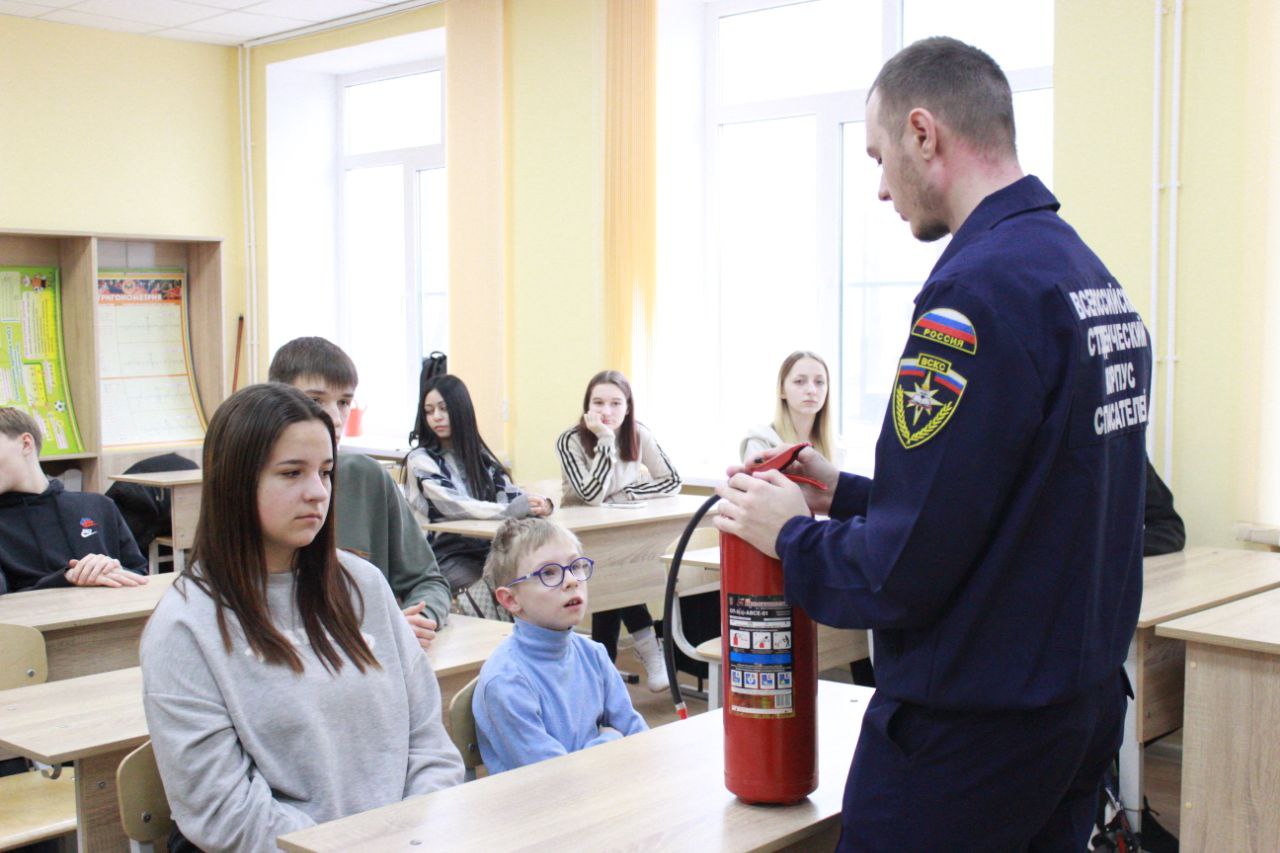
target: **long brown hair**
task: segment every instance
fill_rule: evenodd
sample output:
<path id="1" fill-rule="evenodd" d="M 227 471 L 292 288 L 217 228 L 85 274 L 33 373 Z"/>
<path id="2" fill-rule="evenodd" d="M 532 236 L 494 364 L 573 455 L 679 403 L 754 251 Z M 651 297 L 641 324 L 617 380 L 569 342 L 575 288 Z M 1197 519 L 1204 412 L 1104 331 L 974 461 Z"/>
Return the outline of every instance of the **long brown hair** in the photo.
<path id="1" fill-rule="evenodd" d="M 600 384 L 613 384 L 622 391 L 626 401 L 627 411 L 623 422 L 616 431 L 617 443 L 620 459 L 628 462 L 635 461 L 639 455 L 639 442 L 636 426 L 632 389 L 627 379 L 621 372 L 614 370 L 606 370 L 598 373 L 590 379 L 584 394 L 582 409 L 584 416 L 589 409 L 590 400 L 593 389 Z M 598 439 L 596 435 L 586 426 L 584 417 L 580 417 L 579 421 L 575 428 L 578 436 L 589 456 L 594 455 Z"/>
<path id="2" fill-rule="evenodd" d="M 789 405 L 785 399 L 785 384 L 788 375 L 798 361 L 807 358 L 818 362 L 826 375 L 827 393 L 822 406 L 815 416 L 809 440 L 813 447 L 827 459 L 831 461 L 832 441 L 830 434 L 830 418 L 831 382 L 829 369 L 824 359 L 810 351 L 794 351 L 783 361 L 778 374 L 776 394 L 777 401 L 773 424 L 774 429 L 785 444 L 792 444 L 799 440 L 793 423 Z"/>
<path id="3" fill-rule="evenodd" d="M 287 427 L 298 422 L 319 421 L 327 427 L 335 455 L 334 427 L 328 415 L 302 392 L 288 385 L 270 383 L 248 386 L 225 400 L 213 415 L 204 443 L 202 501 L 194 542 L 193 569 L 186 576 L 216 601 L 218 628 L 228 655 L 232 649 L 225 611 L 235 614 L 251 650 L 267 663 L 282 664 L 301 674 L 305 667 L 294 646 L 271 622 L 267 600 L 267 567 L 257 498 L 259 481 L 273 447 Z M 366 666 L 381 668 L 360 632 L 364 602 L 350 575 L 336 558 L 334 504 L 331 498 L 324 523 L 314 539 L 295 553 L 295 601 L 313 650 L 326 668 L 335 673 L 345 664 L 338 648 L 364 673 Z"/>

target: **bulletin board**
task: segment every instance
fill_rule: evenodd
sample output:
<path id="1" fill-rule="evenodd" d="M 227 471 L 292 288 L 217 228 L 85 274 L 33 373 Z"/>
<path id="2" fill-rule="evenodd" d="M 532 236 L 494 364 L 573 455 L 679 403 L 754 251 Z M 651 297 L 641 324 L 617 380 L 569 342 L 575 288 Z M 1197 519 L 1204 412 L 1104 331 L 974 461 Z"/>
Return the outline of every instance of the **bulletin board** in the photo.
<path id="1" fill-rule="evenodd" d="M 152 270 L 99 270 L 95 316 L 99 348 L 99 382 L 103 448 L 138 445 L 188 445 L 202 441 L 206 426 L 196 390 L 187 322 L 186 279 L 184 270 L 160 269 Z"/>
<path id="2" fill-rule="evenodd" d="M 42 458 L 84 453 L 84 449 L 74 412 L 67 377 L 63 339 L 61 287 L 58 267 L 0 267 L 0 334 L 4 342 L 0 356 L 0 405 L 22 409 L 38 419 L 43 431 Z"/>

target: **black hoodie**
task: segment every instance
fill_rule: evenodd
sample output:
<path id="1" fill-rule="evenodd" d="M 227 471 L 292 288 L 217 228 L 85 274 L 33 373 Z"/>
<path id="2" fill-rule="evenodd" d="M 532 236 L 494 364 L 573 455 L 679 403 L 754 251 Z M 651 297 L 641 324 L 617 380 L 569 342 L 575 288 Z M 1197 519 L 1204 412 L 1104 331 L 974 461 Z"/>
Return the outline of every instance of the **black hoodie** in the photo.
<path id="1" fill-rule="evenodd" d="M 70 585 L 66 578 L 67 561 L 97 553 L 118 559 L 124 567 L 141 574 L 146 574 L 147 564 L 115 504 L 101 493 L 66 492 L 61 481 L 52 478 L 42 494 L 11 492 L 0 494 L 0 570 L 3 574 L 0 591 L 6 586 L 9 592 Z"/>

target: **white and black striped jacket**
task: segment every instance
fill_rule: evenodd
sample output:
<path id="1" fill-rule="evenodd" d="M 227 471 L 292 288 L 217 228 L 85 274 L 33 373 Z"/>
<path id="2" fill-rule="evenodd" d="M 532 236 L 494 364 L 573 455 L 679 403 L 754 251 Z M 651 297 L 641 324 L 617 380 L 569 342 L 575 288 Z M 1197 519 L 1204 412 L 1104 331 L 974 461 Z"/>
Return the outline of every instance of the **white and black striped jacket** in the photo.
<path id="1" fill-rule="evenodd" d="M 642 424 L 636 423 L 639 442 L 638 460 L 628 462 L 620 459 L 615 435 L 599 439 L 594 454 L 588 454 L 574 427 L 566 431 L 558 438 L 556 445 L 563 477 L 563 499 L 566 505 L 575 503 L 594 505 L 646 500 L 676 493 L 682 482 L 674 467 L 649 430 Z"/>

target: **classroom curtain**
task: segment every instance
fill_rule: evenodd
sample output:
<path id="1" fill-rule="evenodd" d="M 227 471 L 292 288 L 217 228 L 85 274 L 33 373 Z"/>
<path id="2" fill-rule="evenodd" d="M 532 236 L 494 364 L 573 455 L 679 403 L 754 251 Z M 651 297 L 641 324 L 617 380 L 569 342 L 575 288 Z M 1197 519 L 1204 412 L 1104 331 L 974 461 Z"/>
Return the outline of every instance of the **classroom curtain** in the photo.
<path id="1" fill-rule="evenodd" d="M 606 38 L 604 245 L 605 302 L 609 365 L 642 382 L 648 373 L 648 345 L 652 332 L 656 283 L 656 95 L 657 73 L 657 0 L 608 0 Z"/>

